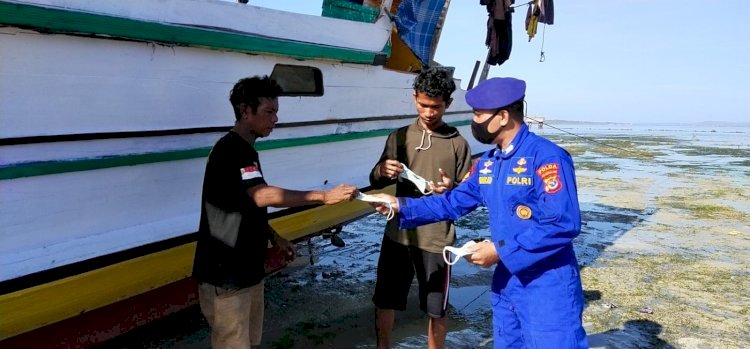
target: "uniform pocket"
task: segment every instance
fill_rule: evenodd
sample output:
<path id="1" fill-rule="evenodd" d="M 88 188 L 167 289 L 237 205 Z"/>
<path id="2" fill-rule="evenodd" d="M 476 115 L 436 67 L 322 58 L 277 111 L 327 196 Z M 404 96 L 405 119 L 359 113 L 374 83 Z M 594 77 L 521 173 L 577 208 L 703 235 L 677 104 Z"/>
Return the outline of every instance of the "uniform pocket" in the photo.
<path id="1" fill-rule="evenodd" d="M 501 300 L 501 299 L 500 295 L 490 291 L 491 295 L 490 301 L 492 306 L 495 307 L 500 304 Z"/>
<path id="2" fill-rule="evenodd" d="M 533 327 L 543 331 L 550 331 L 562 326 L 569 326 L 575 319 L 575 310 L 577 302 L 571 291 L 570 275 L 566 270 L 569 266 L 565 265 L 548 269 L 541 267 L 524 273 L 519 278 L 523 285 L 522 300 L 530 322 Z"/>

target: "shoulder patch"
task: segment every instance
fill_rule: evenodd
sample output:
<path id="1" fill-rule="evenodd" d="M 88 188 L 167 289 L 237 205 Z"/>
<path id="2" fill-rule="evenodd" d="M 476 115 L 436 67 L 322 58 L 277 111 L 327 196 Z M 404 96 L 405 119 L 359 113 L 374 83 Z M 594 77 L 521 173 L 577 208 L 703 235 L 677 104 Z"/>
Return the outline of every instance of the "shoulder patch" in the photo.
<path id="1" fill-rule="evenodd" d="M 559 171 L 560 165 L 557 163 L 548 163 L 539 167 L 536 172 L 541 178 L 544 184 L 544 189 L 546 193 L 550 194 L 554 194 L 558 192 L 563 189 L 563 184 L 561 179 L 559 175 Z"/>
<path id="2" fill-rule="evenodd" d="M 248 167 L 241 168 L 240 171 L 241 176 L 242 180 L 248 180 L 261 177 L 263 176 L 257 166 L 246 166 Z"/>
<path id="3" fill-rule="evenodd" d="M 465 174 L 461 180 L 461 182 L 462 182 L 468 179 L 475 171 L 476 163 L 473 163 L 469 171 Z"/>

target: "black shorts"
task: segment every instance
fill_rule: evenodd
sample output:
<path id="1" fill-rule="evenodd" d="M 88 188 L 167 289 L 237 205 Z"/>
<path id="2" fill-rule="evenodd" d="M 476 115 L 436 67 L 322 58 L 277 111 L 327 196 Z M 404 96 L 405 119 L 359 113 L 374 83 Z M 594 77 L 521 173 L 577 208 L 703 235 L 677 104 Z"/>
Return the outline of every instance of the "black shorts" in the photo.
<path id="1" fill-rule="evenodd" d="M 409 291 L 416 271 L 419 288 L 420 309 L 433 318 L 443 318 L 446 313 L 450 275 L 450 266 L 446 264 L 441 253 L 434 253 L 425 251 L 413 246 L 405 246 L 393 241 L 389 237 L 384 236 L 377 268 L 377 278 L 373 302 L 377 308 L 384 309 L 405 310 Z"/>

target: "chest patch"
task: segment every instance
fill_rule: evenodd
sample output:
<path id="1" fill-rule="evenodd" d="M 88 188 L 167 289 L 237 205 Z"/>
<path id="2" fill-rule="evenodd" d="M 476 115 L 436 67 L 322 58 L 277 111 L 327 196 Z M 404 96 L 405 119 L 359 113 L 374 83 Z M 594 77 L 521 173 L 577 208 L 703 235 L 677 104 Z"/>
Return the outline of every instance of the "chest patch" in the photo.
<path id="1" fill-rule="evenodd" d="M 516 209 L 516 215 L 520 218 L 526 220 L 530 219 L 532 213 L 530 208 L 527 206 L 523 205 L 519 205 Z"/>
<path id="2" fill-rule="evenodd" d="M 509 176 L 506 179 L 506 185 L 515 185 L 528 186 L 532 185 L 532 179 L 531 177 Z"/>
<path id="3" fill-rule="evenodd" d="M 485 176 L 481 176 L 478 178 L 479 184 L 492 184 L 492 179 L 494 178 Z"/>
<path id="4" fill-rule="evenodd" d="M 533 160 L 533 158 L 519 157 L 514 157 L 510 160 L 512 164 L 505 180 L 505 185 L 528 186 L 533 185 L 533 174 L 528 169 L 528 164 L 529 160 Z"/>
<path id="5" fill-rule="evenodd" d="M 483 165 L 483 169 L 479 170 L 479 173 L 483 175 L 487 175 L 492 173 L 492 170 L 488 167 L 492 166 L 493 162 L 491 160 L 487 160 L 481 165 Z"/>

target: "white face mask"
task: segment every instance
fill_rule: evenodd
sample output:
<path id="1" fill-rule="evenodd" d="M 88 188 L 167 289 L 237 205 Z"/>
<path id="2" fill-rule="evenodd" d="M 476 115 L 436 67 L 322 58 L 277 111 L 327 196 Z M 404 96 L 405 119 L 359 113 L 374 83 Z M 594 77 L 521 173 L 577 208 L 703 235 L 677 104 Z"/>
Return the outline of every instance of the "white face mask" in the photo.
<path id="1" fill-rule="evenodd" d="M 387 220 L 391 220 L 395 216 L 395 212 L 392 207 L 391 202 L 386 199 L 367 194 L 362 193 L 360 192 L 356 197 L 356 199 L 361 201 L 368 202 L 382 203 L 386 205 L 389 209 L 387 216 Z"/>
<path id="2" fill-rule="evenodd" d="M 403 168 L 403 172 L 399 176 L 413 183 L 418 189 L 422 194 L 427 195 L 431 194 L 433 191 L 430 186 L 428 181 L 415 173 L 407 167 L 402 163 Z"/>
<path id="3" fill-rule="evenodd" d="M 449 265 L 455 265 L 463 256 L 470 255 L 474 252 L 469 248 L 478 243 L 476 241 L 470 240 L 460 247 L 445 246 L 443 250 L 443 257 L 445 262 Z M 450 255 L 451 254 L 455 255 L 455 258 L 451 260 Z M 489 241 L 488 239 L 483 241 Z"/>

